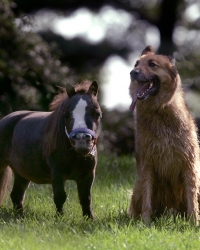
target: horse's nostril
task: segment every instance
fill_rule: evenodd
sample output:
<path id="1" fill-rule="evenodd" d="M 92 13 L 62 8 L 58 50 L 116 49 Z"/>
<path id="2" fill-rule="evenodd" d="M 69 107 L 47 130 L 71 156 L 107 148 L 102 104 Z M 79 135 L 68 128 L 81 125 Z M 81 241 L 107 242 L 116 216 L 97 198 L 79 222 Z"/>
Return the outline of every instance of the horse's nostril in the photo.
<path id="1" fill-rule="evenodd" d="M 90 141 L 92 140 L 92 136 L 90 134 L 86 133 L 76 133 L 72 135 L 71 139 L 75 141 L 81 140 L 85 140 Z"/>
<path id="2" fill-rule="evenodd" d="M 83 133 L 76 133 L 74 134 L 73 134 L 71 138 L 72 140 L 77 141 L 83 139 Z"/>
<path id="3" fill-rule="evenodd" d="M 73 134 L 75 135 L 72 135 L 71 139 L 75 141 L 79 139 L 77 135 L 78 134 Z"/>
<path id="4" fill-rule="evenodd" d="M 85 139 L 89 141 L 92 140 L 92 136 L 91 135 L 86 133 L 84 136 Z"/>

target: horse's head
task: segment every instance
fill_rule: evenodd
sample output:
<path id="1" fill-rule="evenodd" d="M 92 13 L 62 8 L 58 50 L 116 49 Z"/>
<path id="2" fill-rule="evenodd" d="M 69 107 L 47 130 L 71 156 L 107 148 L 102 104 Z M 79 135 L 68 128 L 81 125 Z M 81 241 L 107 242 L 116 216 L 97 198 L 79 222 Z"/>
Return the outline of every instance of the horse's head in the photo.
<path id="1" fill-rule="evenodd" d="M 80 90 L 76 90 L 73 86 L 69 84 L 65 87 L 69 98 L 67 104 L 67 109 L 65 113 L 65 132 L 69 139 L 72 146 L 80 155 L 85 156 L 94 155 L 96 150 L 96 145 L 97 139 L 100 133 L 101 125 L 101 119 L 102 113 L 99 105 L 97 101 L 98 85 L 96 81 L 93 81 L 90 85 L 87 91 Z"/>

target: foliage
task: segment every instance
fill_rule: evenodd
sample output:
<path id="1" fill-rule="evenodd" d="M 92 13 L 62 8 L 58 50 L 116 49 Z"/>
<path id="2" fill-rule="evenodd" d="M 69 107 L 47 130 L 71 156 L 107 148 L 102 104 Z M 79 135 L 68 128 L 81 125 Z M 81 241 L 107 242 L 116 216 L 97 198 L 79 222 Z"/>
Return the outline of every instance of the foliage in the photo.
<path id="1" fill-rule="evenodd" d="M 79 0 L 69 1 L 62 0 L 56 1 L 48 1 L 42 0 L 38 2 L 31 0 L 28 2 L 24 0 L 15 0 L 17 4 L 16 13 L 20 14 L 22 9 L 25 13 L 33 13 L 33 10 L 41 10 L 50 9 L 56 11 L 64 16 L 74 12 L 78 9 L 87 8 L 95 13 L 99 14 L 105 6 L 110 6 L 117 10 L 118 10 L 119 16 L 122 10 L 126 13 L 132 16 L 132 21 L 127 27 L 126 31 L 121 34 L 121 37 L 117 36 L 121 31 L 120 26 L 112 26 L 106 34 L 105 40 L 100 43 L 98 43 L 98 47 L 101 51 L 101 57 L 107 58 L 110 54 L 104 52 L 109 50 L 126 57 L 127 52 L 140 51 L 147 45 L 146 42 L 150 40 L 146 38 L 146 33 L 149 28 L 154 30 L 151 35 L 153 40 L 156 36 L 160 37 L 159 53 L 170 54 L 175 53 L 176 58 L 184 65 L 179 65 L 179 71 L 182 67 L 185 73 L 196 78 L 198 75 L 199 55 L 200 47 L 198 41 L 199 35 L 200 19 L 195 10 L 195 5 L 198 13 L 199 2 L 194 0 L 193 1 L 177 0 L 172 1 L 164 0 L 152 0 L 146 1 L 142 0 L 134 1 L 109 0 L 103 1 L 99 0 L 93 1 L 83 1 Z M 71 45 L 76 42 L 76 47 L 81 50 L 84 57 L 89 55 L 92 57 L 88 50 L 90 44 L 84 44 L 84 37 L 78 41 L 72 41 L 66 39 L 66 43 Z M 70 52 L 62 48 L 64 53 L 73 59 L 73 57 Z M 98 50 L 97 48 L 94 61 L 99 57 Z M 59 46 L 63 47 L 63 42 L 59 41 L 58 40 Z M 110 47 L 105 44 L 106 41 L 110 42 L 111 46 Z M 193 13 L 188 14 L 189 10 L 193 8 Z M 155 33 L 155 29 L 159 30 L 159 35 Z M 53 40 L 57 39 L 56 36 L 51 35 Z M 119 19 L 123 25 L 123 19 Z M 123 48 L 120 54 L 120 47 Z M 50 32 L 47 28 L 46 33 Z M 118 53 L 117 49 L 113 50 L 113 49 L 118 47 Z M 101 49 L 104 46 L 105 50 Z M 74 49 L 74 54 L 77 54 Z"/>
<path id="2" fill-rule="evenodd" d="M 134 151 L 134 123 L 133 116 L 130 111 L 122 111 L 115 109 L 111 111 L 107 111 L 106 108 L 103 112 L 102 133 L 101 131 L 100 137 L 98 143 L 98 148 L 99 152 L 104 152 L 102 153 L 110 155 L 109 154 L 113 153 L 117 155 L 121 155 L 126 154 L 131 155 Z"/>
<path id="3" fill-rule="evenodd" d="M 135 1 L 108 0 L 104 1 L 99 0 L 93 1 L 83 1 L 79 0 L 69 1 L 60 0 L 55 2 L 42 0 L 38 2 L 33 0 L 28 1 L 22 0 L 15 0 L 17 4 L 15 12 L 19 17 L 22 10 L 23 11 L 30 14 L 38 19 L 46 13 L 49 21 L 44 22 L 49 24 L 42 28 L 41 24 L 40 34 L 48 43 L 52 42 L 56 42 L 62 52 L 61 60 L 65 63 L 69 63 L 77 76 L 81 77 L 92 73 L 97 78 L 101 78 L 98 74 L 99 69 L 110 56 L 116 54 L 128 61 L 133 55 L 133 57 L 149 43 L 157 43 L 158 52 L 164 54 L 174 55 L 177 62 L 176 64 L 185 87 L 197 95 L 199 100 L 200 88 L 200 80 L 199 73 L 200 55 L 199 36 L 200 18 L 198 15 L 199 1 L 194 1 L 176 0 L 172 1 L 164 0 L 160 1 L 156 0 L 144 1 L 143 0 Z M 54 18 L 70 17 L 70 15 L 76 15 L 78 10 L 84 10 L 84 8 L 93 11 L 94 17 L 99 15 L 108 8 L 113 8 L 118 15 L 118 23 L 111 21 L 112 15 L 107 14 L 106 18 L 108 27 L 103 39 L 96 44 L 92 44 L 85 39 L 84 35 L 79 37 L 69 38 L 63 37 L 51 29 Z M 129 17 L 130 22 L 124 21 L 122 13 Z M 197 106 L 192 97 L 190 99 L 192 106 Z M 196 112 L 199 117 L 199 108 Z M 35 14 L 36 10 L 40 11 Z"/>
<path id="4" fill-rule="evenodd" d="M 133 157 L 114 157 L 113 155 L 107 156 L 100 155 L 96 178 L 93 188 L 93 206 L 96 217 L 95 221 L 88 221 L 82 218 L 77 196 L 77 192 L 76 187 L 73 182 L 66 182 L 66 188 L 68 195 L 68 199 L 65 205 L 65 213 L 63 217 L 56 217 L 53 202 L 51 186 L 45 185 L 32 185 L 27 192 L 25 203 L 25 212 L 24 217 L 17 216 L 12 210 L 10 199 L 8 197 L 1 208 L 0 227 L 1 232 L 0 247 L 3 250 L 11 249 L 20 250 L 25 249 L 36 250 L 45 249 L 64 250 L 81 249 L 118 250 L 133 249 L 137 250 L 150 249 L 158 250 L 162 249 L 171 250 L 171 249 L 194 250 L 199 249 L 199 237 L 200 227 L 191 226 L 188 222 L 181 218 L 177 217 L 175 222 L 171 217 L 164 216 L 153 222 L 147 228 L 140 220 L 134 221 L 128 218 L 126 212 L 130 199 L 129 192 L 132 188 L 135 176 L 134 161 Z"/>
<path id="5" fill-rule="evenodd" d="M 14 4 L 7 0 L 1 0 L 0 5 L 0 71 L 0 116 L 15 110 L 24 109 L 36 109 L 34 110 L 43 109 L 41 110 L 47 109 L 49 101 L 52 99 L 52 93 L 55 92 L 55 84 L 59 85 L 63 85 L 66 83 L 69 72 L 68 68 L 61 65 L 58 55 L 53 47 L 49 45 L 41 39 L 41 37 L 34 33 L 23 30 L 23 19 L 20 20 L 15 18 L 11 7 L 14 7 Z M 17 25 L 18 22 L 21 25 Z"/>

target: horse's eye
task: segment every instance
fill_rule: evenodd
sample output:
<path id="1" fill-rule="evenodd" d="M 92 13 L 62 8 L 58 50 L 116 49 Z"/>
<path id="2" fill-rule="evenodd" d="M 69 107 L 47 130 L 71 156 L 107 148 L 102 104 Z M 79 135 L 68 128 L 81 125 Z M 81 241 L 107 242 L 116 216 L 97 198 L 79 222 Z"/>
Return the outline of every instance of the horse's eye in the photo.
<path id="1" fill-rule="evenodd" d="M 95 111 L 95 116 L 97 119 L 102 118 L 102 112 L 98 111 Z"/>
<path id="2" fill-rule="evenodd" d="M 69 119 L 70 117 L 70 112 L 68 111 L 67 110 L 64 114 L 65 119 Z"/>

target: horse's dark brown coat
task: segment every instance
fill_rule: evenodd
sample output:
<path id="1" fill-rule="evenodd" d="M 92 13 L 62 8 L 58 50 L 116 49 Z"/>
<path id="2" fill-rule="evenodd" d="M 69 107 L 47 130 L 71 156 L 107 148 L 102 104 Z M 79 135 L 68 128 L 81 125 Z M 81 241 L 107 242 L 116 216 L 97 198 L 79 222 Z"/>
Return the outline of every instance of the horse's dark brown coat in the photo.
<path id="1" fill-rule="evenodd" d="M 88 107 L 86 111 L 87 123 L 90 129 L 99 135 L 100 125 L 100 118 L 95 116 L 96 112 L 100 112 L 100 107 L 97 101 L 97 96 L 98 86 L 96 82 L 85 82 L 74 87 L 70 86 L 67 89 L 69 94 L 65 91 L 58 95 L 51 105 L 53 112 L 18 111 L 10 114 L 0 121 L 0 183 L 1 201 L 4 194 L 10 171 L 8 165 L 14 171 L 14 185 L 11 194 L 12 201 L 16 209 L 22 209 L 23 205 L 24 195 L 30 181 L 41 184 L 46 183 L 51 183 L 53 187 L 54 201 L 58 212 L 62 214 L 62 208 L 66 198 L 66 194 L 64 188 L 65 180 L 76 180 L 80 202 L 82 207 L 83 215 L 93 218 L 93 214 L 91 206 L 91 188 L 94 180 L 97 161 L 97 152 L 94 156 L 82 156 L 75 151 L 65 133 L 65 125 L 70 131 L 73 121 L 70 117 L 66 118 L 66 114 L 71 112 L 73 100 L 77 101 L 80 98 L 84 98 L 88 102 Z"/>

